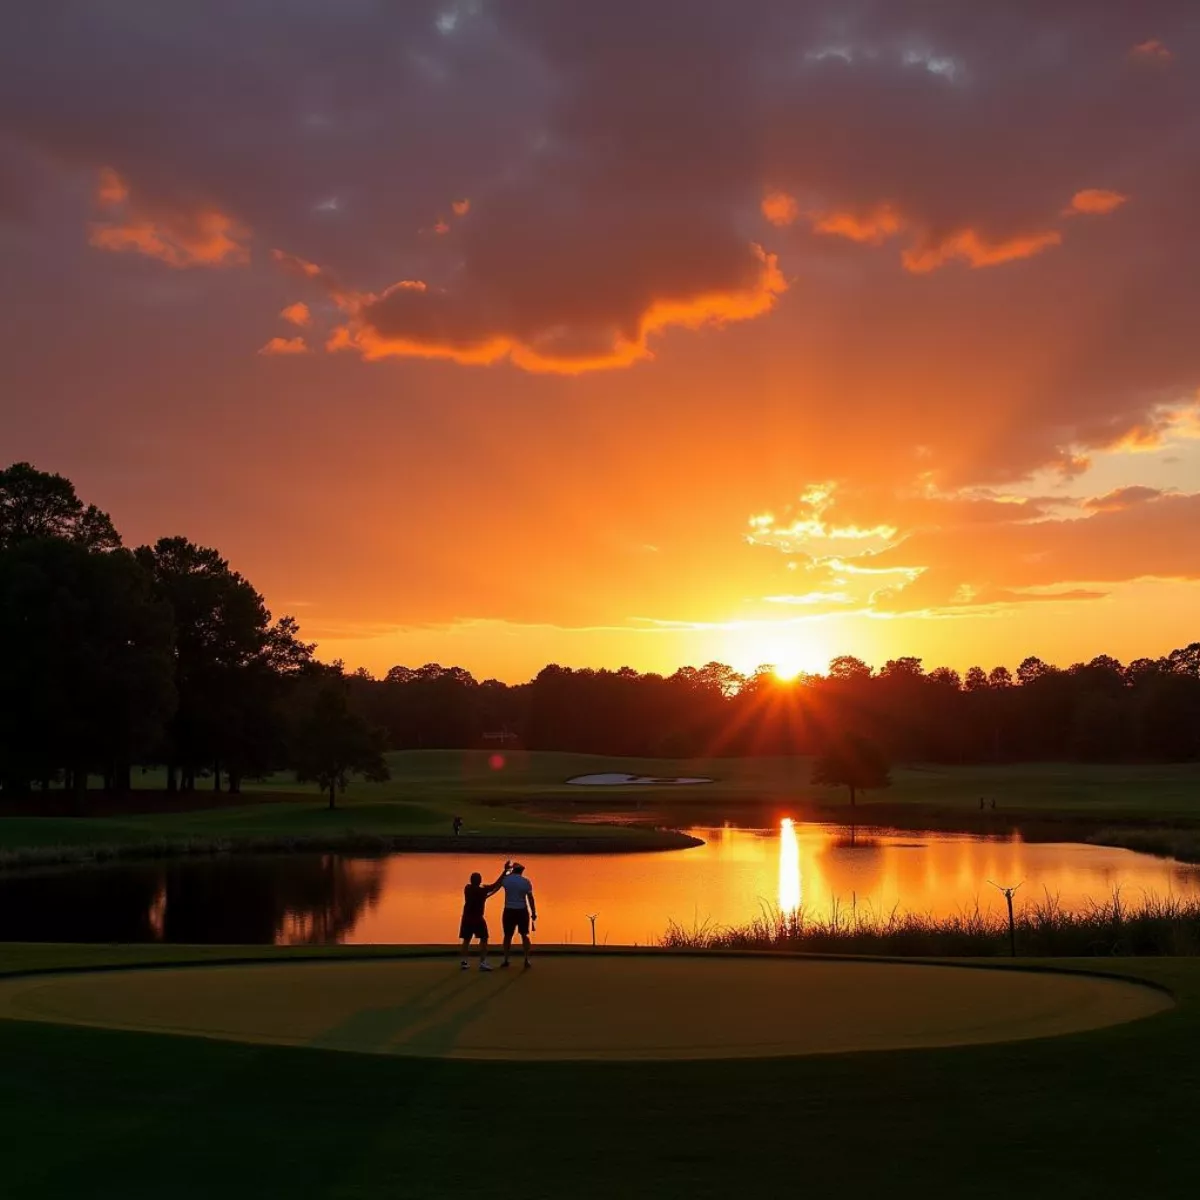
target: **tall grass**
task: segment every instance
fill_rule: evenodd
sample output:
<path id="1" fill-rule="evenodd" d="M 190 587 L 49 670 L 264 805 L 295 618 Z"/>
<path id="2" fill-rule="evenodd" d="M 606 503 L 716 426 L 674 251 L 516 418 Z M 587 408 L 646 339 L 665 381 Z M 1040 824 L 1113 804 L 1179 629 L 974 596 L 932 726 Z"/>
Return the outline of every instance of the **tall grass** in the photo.
<path id="1" fill-rule="evenodd" d="M 739 926 L 697 925 L 690 929 L 673 922 L 659 944 L 672 949 L 768 950 L 925 957 L 1005 956 L 1010 953 L 1008 916 L 976 908 L 947 916 L 894 911 L 883 913 L 835 902 L 829 914 L 814 915 L 801 908 L 792 912 L 766 908 L 759 917 Z M 1148 896 L 1135 906 L 1127 905 L 1117 890 L 1108 898 L 1074 913 L 1064 910 L 1056 897 L 1026 903 L 1015 917 L 1017 955 L 1031 957 L 1200 955 L 1200 900 Z"/>
<path id="2" fill-rule="evenodd" d="M 1200 830 L 1178 828 L 1133 828 L 1116 827 L 1103 829 L 1087 837 L 1087 841 L 1092 844 L 1109 845 L 1161 856 L 1171 857 L 1183 862 L 1200 863 Z"/>

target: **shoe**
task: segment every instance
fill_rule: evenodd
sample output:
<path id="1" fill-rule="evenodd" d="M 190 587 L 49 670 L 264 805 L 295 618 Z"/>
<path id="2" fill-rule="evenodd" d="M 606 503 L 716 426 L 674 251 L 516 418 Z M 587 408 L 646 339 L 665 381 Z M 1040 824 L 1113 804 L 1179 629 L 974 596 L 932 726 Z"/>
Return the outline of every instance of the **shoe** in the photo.
<path id="1" fill-rule="evenodd" d="M 531 961 L 524 961 L 524 969 L 531 969 L 533 965 Z"/>
<path id="2" fill-rule="evenodd" d="M 501 963 L 501 969 L 509 969 L 510 963 L 506 960 Z"/>
<path id="3" fill-rule="evenodd" d="M 469 963 L 466 959 L 462 960 L 460 965 L 462 970 L 469 970 Z"/>
<path id="4" fill-rule="evenodd" d="M 490 963 L 485 962 L 481 962 L 479 966 L 479 970 L 483 972 L 491 972 L 493 968 Z"/>

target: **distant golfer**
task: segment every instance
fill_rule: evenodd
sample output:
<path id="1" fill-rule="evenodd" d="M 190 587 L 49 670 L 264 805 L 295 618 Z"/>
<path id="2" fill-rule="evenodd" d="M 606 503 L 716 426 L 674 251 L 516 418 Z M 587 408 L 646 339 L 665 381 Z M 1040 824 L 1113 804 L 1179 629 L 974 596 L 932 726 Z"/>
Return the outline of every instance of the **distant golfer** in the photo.
<path id="1" fill-rule="evenodd" d="M 531 946 L 529 934 L 531 918 L 536 928 L 537 911 L 532 884 L 524 876 L 524 865 L 513 862 L 510 872 L 499 881 L 505 892 L 505 898 L 502 918 L 504 958 L 501 964 L 502 968 L 508 968 L 511 943 L 515 932 L 520 932 L 523 944 L 525 969 L 531 968 L 530 954 Z"/>
<path id="2" fill-rule="evenodd" d="M 471 874 L 469 883 L 464 887 L 464 902 L 459 935 L 462 940 L 462 953 L 461 970 L 469 969 L 469 948 L 472 937 L 478 938 L 480 946 L 480 957 L 479 970 L 491 972 L 492 968 L 488 961 L 489 932 L 485 916 L 486 899 L 500 889 L 510 866 L 506 862 L 499 877 L 491 885 L 483 886 L 481 874 L 477 872 Z"/>

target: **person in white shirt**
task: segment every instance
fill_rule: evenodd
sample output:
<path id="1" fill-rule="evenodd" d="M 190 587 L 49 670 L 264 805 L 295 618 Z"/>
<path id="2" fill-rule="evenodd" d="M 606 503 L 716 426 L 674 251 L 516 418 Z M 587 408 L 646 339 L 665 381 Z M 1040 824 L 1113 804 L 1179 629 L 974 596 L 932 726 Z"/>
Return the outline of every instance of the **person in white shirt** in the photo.
<path id="1" fill-rule="evenodd" d="M 501 882 L 504 893 L 502 924 L 504 939 L 502 968 L 508 968 L 511 945 L 515 931 L 521 933 L 524 952 L 524 966 L 527 970 L 531 965 L 530 921 L 536 926 L 537 913 L 532 884 L 524 875 L 524 866 L 519 863 L 513 863 L 510 871 Z"/>

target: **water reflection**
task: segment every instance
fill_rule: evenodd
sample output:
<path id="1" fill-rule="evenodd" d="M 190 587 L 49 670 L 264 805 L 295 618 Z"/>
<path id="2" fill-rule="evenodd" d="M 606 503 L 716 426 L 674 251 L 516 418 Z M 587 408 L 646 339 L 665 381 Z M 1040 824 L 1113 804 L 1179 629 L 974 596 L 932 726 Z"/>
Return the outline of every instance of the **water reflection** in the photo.
<path id="1" fill-rule="evenodd" d="M 351 859 L 335 855 L 305 855 L 292 857 L 234 858 L 145 864 L 0 876 L 0 940 L 292 944 L 315 944 L 343 941 L 378 900 L 385 873 L 385 860 Z"/>
<path id="2" fill-rule="evenodd" d="M 802 883 L 798 843 L 794 823 L 791 818 L 782 818 L 779 840 L 779 870 L 778 907 L 782 912 L 789 913 L 797 911 L 802 904 Z"/>
<path id="3" fill-rule="evenodd" d="M 1017 907 L 1051 894 L 1067 909 L 1077 910 L 1119 888 L 1127 902 L 1137 903 L 1145 893 L 1200 897 L 1200 869 L 1109 847 L 859 828 L 852 847 L 846 829 L 785 821 L 776 829 L 697 829 L 707 844 L 695 850 L 611 856 L 521 855 L 538 896 L 539 941 L 591 942 L 589 913 L 598 913 L 597 941 L 610 944 L 651 943 L 674 921 L 686 927 L 744 922 L 760 914 L 764 906 L 827 915 L 835 904 L 885 912 L 896 909 L 945 914 L 975 907 L 1002 912 L 1005 900 L 987 881 L 1024 881 Z M 446 943 L 456 936 L 463 884 L 475 869 L 492 878 L 504 856 L 429 854 L 370 859 L 320 855 L 194 860 L 0 876 L 0 940 L 276 943 Z M 488 919 L 498 926 L 500 913 L 493 899 Z"/>

